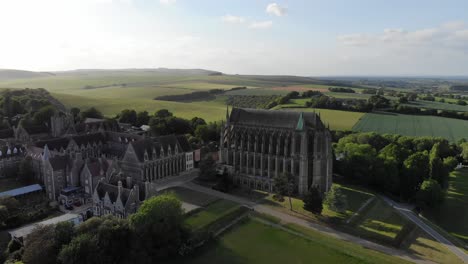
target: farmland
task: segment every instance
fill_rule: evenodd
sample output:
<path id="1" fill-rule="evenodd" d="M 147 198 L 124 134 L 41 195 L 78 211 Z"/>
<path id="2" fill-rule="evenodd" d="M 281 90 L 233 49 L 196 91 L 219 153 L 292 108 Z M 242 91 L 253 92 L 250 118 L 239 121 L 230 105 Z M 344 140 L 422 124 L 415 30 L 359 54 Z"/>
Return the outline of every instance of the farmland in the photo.
<path id="1" fill-rule="evenodd" d="M 443 137 L 453 142 L 455 142 L 463 138 L 467 138 L 466 130 L 468 132 L 468 121 L 455 119 L 430 116 L 426 116 L 406 115 L 390 113 L 366 113 L 353 128 L 354 131 L 373 132 L 381 133 L 398 134 L 410 136 L 426 136 Z"/>
<path id="2" fill-rule="evenodd" d="M 319 113 L 321 118 L 325 125 L 330 124 L 330 129 L 335 130 L 351 130 L 354 126 L 364 114 L 359 112 L 351 112 L 338 110 L 324 109 L 300 108 L 283 108 L 283 110 L 294 111 L 311 112 L 316 111 L 314 112 Z"/>
<path id="3" fill-rule="evenodd" d="M 463 112 L 467 112 L 468 110 L 468 106 L 464 106 L 453 103 L 445 103 L 419 100 L 417 101 L 406 104 L 405 105 L 412 107 L 425 108 L 429 109 L 446 110 L 456 111 Z"/>

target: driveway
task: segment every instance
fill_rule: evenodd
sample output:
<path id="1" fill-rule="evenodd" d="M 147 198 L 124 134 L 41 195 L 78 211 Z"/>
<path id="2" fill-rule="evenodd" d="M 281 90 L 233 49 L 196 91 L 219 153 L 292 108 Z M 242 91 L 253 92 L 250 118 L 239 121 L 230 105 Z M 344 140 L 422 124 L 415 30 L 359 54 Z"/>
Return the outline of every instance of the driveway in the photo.
<path id="1" fill-rule="evenodd" d="M 385 202 L 386 202 L 395 209 L 402 215 L 414 223 L 448 249 L 456 255 L 462 260 L 466 263 L 468 263 L 468 255 L 461 249 L 456 246 L 420 219 L 411 209 L 404 205 L 396 202 L 385 196 L 381 196 Z"/>

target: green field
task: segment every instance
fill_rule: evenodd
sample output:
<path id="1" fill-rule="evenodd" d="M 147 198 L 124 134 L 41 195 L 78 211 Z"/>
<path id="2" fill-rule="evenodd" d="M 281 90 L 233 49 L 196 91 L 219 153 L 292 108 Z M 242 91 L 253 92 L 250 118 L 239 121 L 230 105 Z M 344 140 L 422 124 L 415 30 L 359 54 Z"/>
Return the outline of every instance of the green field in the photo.
<path id="1" fill-rule="evenodd" d="M 468 169 L 461 169 L 463 170 L 458 170 L 451 173 L 449 181 L 449 188 L 447 192 L 447 196 L 443 204 L 438 208 L 424 214 L 428 217 L 428 218 L 457 238 L 467 244 L 468 244 Z"/>
<path id="2" fill-rule="evenodd" d="M 218 219 L 238 209 L 239 205 L 233 202 L 225 200 L 219 200 L 209 205 L 202 210 L 194 214 L 189 216 L 186 220 L 186 222 L 192 229 L 196 230 L 204 228 Z"/>
<path id="3" fill-rule="evenodd" d="M 351 112 L 338 110 L 324 109 L 300 108 L 275 108 L 278 109 L 290 111 L 313 112 L 319 113 L 321 118 L 325 125 L 330 125 L 330 129 L 335 130 L 351 130 L 354 126 L 364 114 L 359 112 Z"/>
<path id="4" fill-rule="evenodd" d="M 455 142 L 463 138 L 468 138 L 468 121 L 455 119 L 431 116 L 426 116 L 406 115 L 391 113 L 366 113 L 353 128 L 354 131 L 367 132 L 387 133 L 392 134 L 398 134 L 410 136 L 426 136 L 443 137 L 453 142 Z"/>
<path id="5" fill-rule="evenodd" d="M 248 220 L 248 221 L 234 228 L 224 235 L 217 241 L 209 245 L 196 255 L 189 258 L 190 263 L 256 263 L 260 264 L 285 263 L 397 263 L 404 263 L 403 260 L 374 251 L 366 249 L 354 244 L 329 237 L 310 230 L 307 231 L 307 235 L 310 239 L 306 239 L 276 228 L 268 226 L 255 220 Z"/>
<path id="6" fill-rule="evenodd" d="M 417 101 L 405 104 L 404 105 L 412 107 L 443 110 L 449 110 L 463 112 L 468 112 L 468 106 L 464 106 L 452 103 L 453 104 L 446 103 L 427 101 L 419 100 Z"/>

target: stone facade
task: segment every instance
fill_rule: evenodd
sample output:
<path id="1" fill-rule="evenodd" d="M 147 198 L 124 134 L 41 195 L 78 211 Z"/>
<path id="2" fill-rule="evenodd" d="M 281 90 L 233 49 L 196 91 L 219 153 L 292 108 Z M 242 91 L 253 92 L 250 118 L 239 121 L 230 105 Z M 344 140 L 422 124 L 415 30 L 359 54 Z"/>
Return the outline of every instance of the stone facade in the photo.
<path id="1" fill-rule="evenodd" d="M 220 151 L 220 162 L 228 171 L 235 183 L 251 187 L 250 188 L 273 192 L 273 179 L 281 174 L 290 173 L 295 179 L 298 195 L 304 195 L 311 186 L 317 186 L 322 192 L 326 192 L 330 189 L 332 182 L 332 156 L 331 135 L 328 128 L 326 128 L 317 114 L 285 111 L 275 111 L 233 108 L 230 114 L 226 112 L 226 123 L 221 134 Z"/>
<path id="2" fill-rule="evenodd" d="M 31 157 L 35 179 L 44 184 L 45 190 L 49 199 L 58 201 L 62 204 L 93 202 L 96 215 L 111 214 L 124 217 L 135 211 L 143 200 L 155 194 L 159 180 L 178 175 L 193 168 L 193 153 L 186 137 L 173 135 L 157 137 L 150 137 L 128 132 L 122 132 L 117 122 L 99 119 L 86 119 L 83 123 L 73 124 L 68 114 L 56 114 L 51 119 L 50 123 L 40 127 L 18 127 L 0 132 L 0 176 L 10 168 L 17 171 L 19 162 L 27 156 Z"/>

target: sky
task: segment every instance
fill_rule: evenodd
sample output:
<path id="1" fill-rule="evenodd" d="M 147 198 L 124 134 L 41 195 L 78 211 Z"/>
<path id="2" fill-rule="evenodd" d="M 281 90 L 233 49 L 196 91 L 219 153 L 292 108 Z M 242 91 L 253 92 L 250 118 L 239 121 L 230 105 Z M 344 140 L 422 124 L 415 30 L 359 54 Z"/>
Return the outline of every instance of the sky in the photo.
<path id="1" fill-rule="evenodd" d="M 58 0 L 0 0 L 0 68 L 45 71 L 108 68 L 199 68 L 216 70 L 232 74 L 276 74 L 309 76 L 354 75 L 402 76 L 445 75 L 468 76 L 468 0 L 306 0 Z"/>

